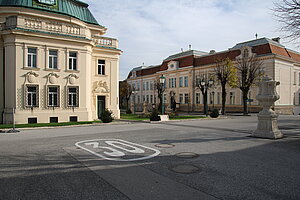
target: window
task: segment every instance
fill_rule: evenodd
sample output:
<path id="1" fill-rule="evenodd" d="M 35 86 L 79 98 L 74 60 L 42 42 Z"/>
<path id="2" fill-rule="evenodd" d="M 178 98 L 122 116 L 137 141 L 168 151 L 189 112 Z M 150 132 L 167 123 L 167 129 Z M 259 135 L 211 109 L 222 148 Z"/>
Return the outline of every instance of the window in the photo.
<path id="1" fill-rule="evenodd" d="M 77 70 L 77 53 L 75 52 L 70 52 L 69 55 L 69 70 Z"/>
<path id="2" fill-rule="evenodd" d="M 146 82 L 146 90 L 149 90 L 149 82 Z"/>
<path id="3" fill-rule="evenodd" d="M 50 4 L 51 5 L 55 5 L 56 4 L 56 0 L 37 0 L 41 3 Z"/>
<path id="4" fill-rule="evenodd" d="M 36 124 L 37 122 L 37 118 L 28 118 L 28 124 Z"/>
<path id="5" fill-rule="evenodd" d="M 146 90 L 146 82 L 144 82 L 143 85 L 143 90 Z"/>
<path id="6" fill-rule="evenodd" d="M 184 95 L 184 103 L 187 104 L 189 103 L 189 95 L 190 94 L 186 93 Z"/>
<path id="7" fill-rule="evenodd" d="M 150 95 L 150 103 L 153 103 L 153 95 Z"/>
<path id="8" fill-rule="evenodd" d="M 182 105 L 183 101 L 183 94 L 179 94 L 179 103 L 181 103 Z"/>
<path id="9" fill-rule="evenodd" d="M 59 86 L 48 86 L 48 107 L 59 107 Z"/>
<path id="10" fill-rule="evenodd" d="M 105 60 L 98 60 L 98 75 L 105 75 Z"/>
<path id="11" fill-rule="evenodd" d="M 37 68 L 37 48 L 28 48 L 28 67 L 35 68 Z"/>
<path id="12" fill-rule="evenodd" d="M 77 87 L 68 87 L 68 106 L 71 107 L 79 107 L 79 88 Z"/>
<path id="13" fill-rule="evenodd" d="M 185 76 L 184 79 L 184 87 L 188 87 L 188 76 Z"/>
<path id="14" fill-rule="evenodd" d="M 176 88 L 176 78 L 170 78 L 169 81 L 169 88 Z"/>
<path id="15" fill-rule="evenodd" d="M 221 93 L 219 92 L 217 92 L 217 104 L 221 104 Z"/>
<path id="16" fill-rule="evenodd" d="M 58 117 L 50 117 L 50 123 L 58 123 Z"/>
<path id="17" fill-rule="evenodd" d="M 300 87 L 300 72 L 298 77 L 299 81 L 298 79 L 298 84 Z"/>
<path id="18" fill-rule="evenodd" d="M 149 95 L 146 95 L 146 102 L 150 103 L 149 102 Z"/>
<path id="19" fill-rule="evenodd" d="M 52 69 L 57 69 L 58 67 L 58 51 L 56 50 L 50 50 L 49 53 L 49 68 Z"/>
<path id="20" fill-rule="evenodd" d="M 137 91 L 141 90 L 140 89 L 140 83 L 137 83 Z"/>
<path id="21" fill-rule="evenodd" d="M 196 104 L 200 104 L 200 93 L 196 93 Z"/>
<path id="22" fill-rule="evenodd" d="M 70 116 L 70 120 L 68 121 L 73 122 L 78 122 L 78 117 L 76 116 Z"/>
<path id="23" fill-rule="evenodd" d="M 179 87 L 183 87 L 183 77 L 179 77 Z"/>
<path id="24" fill-rule="evenodd" d="M 235 103 L 235 93 L 234 92 L 230 92 L 230 105 L 234 105 Z"/>
<path id="25" fill-rule="evenodd" d="M 249 57 L 249 50 L 247 49 L 245 49 L 243 53 L 244 58 L 245 57 Z"/>
<path id="26" fill-rule="evenodd" d="M 138 94 L 137 99 L 138 103 L 137 101 L 138 105 L 140 102 L 140 96 Z"/>
<path id="27" fill-rule="evenodd" d="M 26 90 L 25 88 L 26 94 L 26 101 L 25 106 L 28 107 L 38 107 L 38 86 L 26 86 Z"/>
<path id="28" fill-rule="evenodd" d="M 150 82 L 150 90 L 153 90 L 154 87 L 152 86 L 154 86 L 153 83 L 154 82 Z"/>

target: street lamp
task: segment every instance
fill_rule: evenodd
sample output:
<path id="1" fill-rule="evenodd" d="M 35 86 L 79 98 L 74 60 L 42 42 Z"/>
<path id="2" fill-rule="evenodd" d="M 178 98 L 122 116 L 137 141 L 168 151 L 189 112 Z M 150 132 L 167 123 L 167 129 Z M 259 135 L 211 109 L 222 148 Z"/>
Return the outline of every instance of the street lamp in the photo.
<path id="1" fill-rule="evenodd" d="M 214 84 L 214 80 L 213 79 L 209 79 L 209 80 L 206 78 L 204 76 L 200 82 L 200 86 L 202 89 L 200 90 L 203 90 L 205 101 L 206 102 L 205 105 L 204 112 L 206 115 L 207 117 L 208 113 L 208 101 L 207 103 L 208 99 L 207 92 L 208 88 L 212 86 Z"/>
<path id="2" fill-rule="evenodd" d="M 164 115 L 164 93 L 163 95 L 164 91 L 164 87 L 166 78 L 162 75 L 161 75 L 159 79 L 161 85 L 161 89 L 162 95 L 161 93 L 162 97 L 162 115 Z"/>

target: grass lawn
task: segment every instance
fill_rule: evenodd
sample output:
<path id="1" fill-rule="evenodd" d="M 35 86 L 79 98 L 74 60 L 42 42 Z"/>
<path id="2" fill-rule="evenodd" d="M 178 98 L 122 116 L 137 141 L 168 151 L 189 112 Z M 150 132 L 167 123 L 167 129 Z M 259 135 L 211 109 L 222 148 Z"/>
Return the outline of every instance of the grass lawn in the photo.
<path id="1" fill-rule="evenodd" d="M 134 120 L 138 121 L 149 120 L 149 118 L 141 117 L 140 115 L 134 114 L 121 114 L 121 119 L 128 120 Z M 188 115 L 186 116 L 176 116 L 169 119 L 172 120 L 176 120 L 191 119 L 195 119 L 206 118 L 208 117 L 202 116 L 194 116 Z"/>
<path id="2" fill-rule="evenodd" d="M 49 127 L 62 126 L 79 125 L 89 124 L 98 123 L 103 123 L 100 121 L 92 121 L 88 122 L 71 122 L 55 123 L 47 123 L 31 124 L 16 124 L 16 128 L 22 128 L 39 127 Z M 0 129 L 7 129 L 12 128 L 12 125 L 10 124 L 0 124 Z"/>

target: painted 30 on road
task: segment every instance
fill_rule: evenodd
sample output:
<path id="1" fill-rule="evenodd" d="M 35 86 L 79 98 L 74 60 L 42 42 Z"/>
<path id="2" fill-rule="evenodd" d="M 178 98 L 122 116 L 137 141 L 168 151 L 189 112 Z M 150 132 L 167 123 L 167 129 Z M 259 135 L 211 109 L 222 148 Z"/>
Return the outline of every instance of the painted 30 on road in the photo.
<path id="1" fill-rule="evenodd" d="M 142 145 L 127 141 L 119 139 L 96 139 L 92 140 L 87 140 L 78 142 L 74 145 L 94 155 L 103 159 L 114 161 L 136 161 L 149 159 L 154 157 L 160 154 L 160 151 L 153 148 Z"/>

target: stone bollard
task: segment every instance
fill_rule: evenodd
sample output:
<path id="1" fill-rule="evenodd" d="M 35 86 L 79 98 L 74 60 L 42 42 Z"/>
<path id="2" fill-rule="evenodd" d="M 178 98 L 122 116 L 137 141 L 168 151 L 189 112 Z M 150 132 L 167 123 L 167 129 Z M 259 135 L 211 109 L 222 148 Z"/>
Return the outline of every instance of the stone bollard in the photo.
<path id="1" fill-rule="evenodd" d="M 278 116 L 271 108 L 271 107 L 274 103 L 276 101 L 280 98 L 276 91 L 276 86 L 280 84 L 280 83 L 273 80 L 269 77 L 267 76 L 262 78 L 262 80 L 259 84 L 259 93 L 256 98 L 259 102 L 259 103 L 263 108 L 263 110 L 259 112 L 258 117 L 258 123 L 257 128 L 252 134 L 253 137 L 256 137 L 272 139 L 278 139 L 283 137 L 283 135 L 278 128 L 278 124 L 277 120 Z"/>

